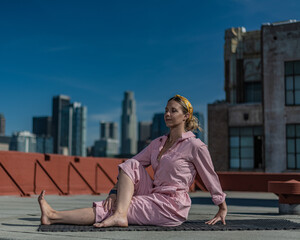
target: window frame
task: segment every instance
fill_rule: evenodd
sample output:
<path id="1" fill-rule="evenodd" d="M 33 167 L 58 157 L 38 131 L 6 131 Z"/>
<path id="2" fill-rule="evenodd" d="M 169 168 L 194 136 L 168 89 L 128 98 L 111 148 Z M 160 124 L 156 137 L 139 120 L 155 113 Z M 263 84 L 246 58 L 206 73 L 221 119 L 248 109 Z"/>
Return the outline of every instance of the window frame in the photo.
<path id="1" fill-rule="evenodd" d="M 300 89 L 296 89 L 295 86 L 295 79 L 297 76 L 300 77 L 300 72 L 298 73 L 296 73 L 295 68 L 295 64 L 300 64 L 300 60 L 295 60 L 297 61 L 285 61 L 284 64 L 284 80 L 285 98 L 285 106 L 300 106 L 300 100 L 298 104 L 296 104 L 296 91 L 299 91 L 300 93 Z M 292 77 L 293 81 L 292 86 L 293 84 L 292 90 L 287 90 L 287 79 L 288 77 Z M 287 98 L 288 94 L 286 93 L 291 92 L 292 92 L 293 99 L 293 103 L 287 103 Z M 291 64 L 292 62 L 292 69 L 291 73 L 287 73 L 287 64 Z"/>
<path id="2" fill-rule="evenodd" d="M 300 148 L 297 152 L 297 140 L 299 140 L 300 142 L 300 133 L 298 137 L 297 134 L 297 125 L 300 129 L 300 124 L 286 124 L 286 169 L 289 170 L 300 170 L 300 160 L 299 162 L 299 166 L 297 166 L 297 155 L 300 155 Z M 288 156 L 290 155 L 294 155 L 294 168 L 290 168 L 288 164 Z M 292 152 L 288 152 L 289 147 L 288 144 L 289 141 L 287 140 L 293 140 L 294 142 L 294 153 Z M 288 136 L 288 127 L 292 127 L 293 125 L 294 131 L 294 136 Z"/>
<path id="3" fill-rule="evenodd" d="M 229 127 L 229 133 L 228 137 L 229 141 L 228 143 L 229 153 L 229 169 L 232 170 L 247 171 L 251 170 L 260 169 L 262 168 L 255 168 L 255 152 L 254 138 L 255 136 L 259 136 L 264 137 L 263 130 L 263 126 L 247 126 L 245 127 Z M 253 153 L 252 161 L 253 159 L 253 167 L 251 168 L 244 168 L 242 167 L 243 163 L 242 164 L 243 159 L 245 160 L 250 158 L 248 158 L 242 157 L 242 149 L 250 149 L 248 148 L 252 148 Z M 234 157 L 239 160 L 238 168 L 234 167 L 232 167 L 232 153 L 231 149 L 236 149 L 238 153 L 238 157 Z M 242 137 L 251 137 L 253 141 L 253 145 L 251 146 L 242 146 Z M 231 145 L 231 138 L 234 137 L 238 137 L 238 146 Z M 251 134 L 244 133 L 243 135 L 241 132 L 242 130 L 246 131 L 246 128 L 251 129 Z M 262 165 L 264 161 L 263 155 L 262 158 Z M 232 131 L 236 131 L 233 134 Z"/>
<path id="4" fill-rule="evenodd" d="M 262 87 L 262 82 L 260 81 L 251 81 L 247 82 L 244 82 L 244 101 L 242 102 L 247 103 L 262 103 L 263 99 L 262 92 L 263 91 L 262 89 L 263 85 Z M 252 89 L 252 93 L 253 93 L 258 90 L 254 88 L 259 86 L 260 98 L 258 101 L 253 101 L 253 99 L 252 100 L 252 101 L 246 99 L 248 95 L 247 94 L 248 92 L 246 91 L 250 89 L 251 87 Z M 251 97 L 253 98 L 253 96 Z"/>

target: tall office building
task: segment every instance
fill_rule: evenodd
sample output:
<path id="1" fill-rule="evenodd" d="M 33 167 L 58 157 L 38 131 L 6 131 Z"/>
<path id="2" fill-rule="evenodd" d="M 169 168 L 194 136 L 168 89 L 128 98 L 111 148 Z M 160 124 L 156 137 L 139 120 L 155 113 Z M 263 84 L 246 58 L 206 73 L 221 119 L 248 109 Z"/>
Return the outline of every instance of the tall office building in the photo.
<path id="1" fill-rule="evenodd" d="M 32 130 L 33 128 L 33 133 L 39 136 L 51 136 L 52 134 L 51 130 L 52 126 L 52 118 L 48 116 L 43 116 L 45 117 L 33 117 L 33 123 Z"/>
<path id="2" fill-rule="evenodd" d="M 121 150 L 121 154 L 124 155 L 133 155 L 137 153 L 137 128 L 136 109 L 136 105 L 133 92 L 128 91 L 124 93 L 124 99 L 122 105 L 122 123 Z"/>
<path id="3" fill-rule="evenodd" d="M 118 135 L 117 133 L 118 129 L 117 127 L 117 123 L 111 122 L 100 122 L 100 139 L 106 139 L 110 138 L 111 139 L 118 139 Z"/>
<path id="4" fill-rule="evenodd" d="M 14 132 L 11 138 L 10 146 L 9 150 L 15 151 L 28 152 L 36 152 L 36 136 L 33 134 L 27 131 L 23 131 L 19 132 Z"/>
<path id="5" fill-rule="evenodd" d="M 33 132 L 36 136 L 36 151 L 40 153 L 53 153 L 53 137 L 51 136 L 52 132 L 51 133 L 52 123 L 52 118 L 48 116 L 44 116 L 46 117 L 33 117 Z"/>
<path id="6" fill-rule="evenodd" d="M 52 127 L 53 147 L 53 153 L 58 153 L 60 152 L 61 138 L 60 140 L 61 134 L 61 112 L 62 108 L 69 105 L 70 103 L 70 97 L 62 95 L 58 95 L 58 96 L 53 97 L 52 108 Z"/>
<path id="7" fill-rule="evenodd" d="M 142 150 L 150 143 L 151 139 L 151 127 L 152 123 L 150 122 L 139 122 L 138 145 L 138 152 L 140 152 Z"/>
<path id="8" fill-rule="evenodd" d="M 155 113 L 153 117 L 151 131 L 151 138 L 152 140 L 165 134 L 169 132 L 169 128 L 166 125 L 164 119 L 164 113 Z"/>
<path id="9" fill-rule="evenodd" d="M 100 139 L 94 142 L 93 155 L 96 157 L 114 157 L 118 155 L 119 153 L 119 143 L 117 131 L 118 131 L 117 124 L 118 123 L 110 122 L 100 122 Z"/>
<path id="10" fill-rule="evenodd" d="M 5 118 L 3 114 L 1 112 L 0 114 L 0 136 L 5 136 Z"/>
<path id="11" fill-rule="evenodd" d="M 69 155 L 86 156 L 86 124 L 87 108 L 76 102 L 65 106 L 61 109 L 60 136 L 60 146 L 59 153 Z"/>

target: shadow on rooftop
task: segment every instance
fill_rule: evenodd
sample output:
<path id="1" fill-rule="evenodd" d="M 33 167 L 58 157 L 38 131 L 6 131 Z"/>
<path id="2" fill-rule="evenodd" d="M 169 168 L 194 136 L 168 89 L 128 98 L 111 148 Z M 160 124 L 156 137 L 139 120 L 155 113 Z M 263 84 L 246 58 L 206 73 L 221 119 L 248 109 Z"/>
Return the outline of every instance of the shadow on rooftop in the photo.
<path id="1" fill-rule="evenodd" d="M 262 213 L 246 212 L 230 212 L 230 215 L 243 215 L 252 216 L 250 215 L 259 216 L 279 216 L 279 213 L 268 213 L 270 212 Z"/>
<path id="2" fill-rule="evenodd" d="M 32 221 L 40 221 L 40 218 L 18 218 L 18 220 Z"/>
<path id="3" fill-rule="evenodd" d="M 4 226 L 19 227 L 35 227 L 39 226 L 39 224 L 33 225 L 19 224 L 12 224 L 6 223 L 2 223 L 0 224 Z"/>
<path id="4" fill-rule="evenodd" d="M 246 206 L 253 207 L 278 207 L 278 200 L 264 199 L 254 199 L 236 198 L 226 198 L 226 201 L 227 205 L 232 206 L 243 206 L 248 207 Z M 192 197 L 191 199 L 193 204 L 212 205 L 213 203 L 210 197 Z"/>

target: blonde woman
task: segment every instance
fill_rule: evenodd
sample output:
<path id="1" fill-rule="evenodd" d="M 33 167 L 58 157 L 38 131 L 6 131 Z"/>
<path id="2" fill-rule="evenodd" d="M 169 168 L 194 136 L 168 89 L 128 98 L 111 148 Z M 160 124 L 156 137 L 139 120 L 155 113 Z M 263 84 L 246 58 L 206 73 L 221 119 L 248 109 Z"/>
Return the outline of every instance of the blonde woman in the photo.
<path id="1" fill-rule="evenodd" d="M 225 220 L 227 213 L 227 206 L 225 200 L 225 194 L 222 190 L 217 174 L 216 174 L 206 145 L 201 140 L 196 138 L 192 131 L 199 129 L 198 121 L 193 115 L 193 108 L 190 102 L 184 96 L 176 95 L 167 101 L 164 117 L 166 125 L 170 130 L 169 134 L 158 138 L 154 140 L 142 151 L 134 157 L 119 165 L 119 170 L 118 181 L 116 185 L 111 191 L 106 200 L 99 202 L 94 202 L 93 207 L 68 211 L 56 211 L 47 203 L 44 197 L 45 191 L 38 197 L 42 215 L 41 220 L 41 224 L 48 224 L 59 223 L 89 225 L 94 224 L 95 227 L 104 227 L 117 226 L 126 227 L 130 224 L 168 226 L 178 226 L 187 220 L 188 215 L 191 205 L 191 200 L 188 194 L 189 187 L 193 182 L 197 172 L 211 194 L 213 203 L 220 207 L 215 217 L 205 223 L 208 224 L 214 224 L 219 221 L 226 225 Z M 152 180 L 145 169 L 150 164 L 154 171 L 154 180 Z"/>

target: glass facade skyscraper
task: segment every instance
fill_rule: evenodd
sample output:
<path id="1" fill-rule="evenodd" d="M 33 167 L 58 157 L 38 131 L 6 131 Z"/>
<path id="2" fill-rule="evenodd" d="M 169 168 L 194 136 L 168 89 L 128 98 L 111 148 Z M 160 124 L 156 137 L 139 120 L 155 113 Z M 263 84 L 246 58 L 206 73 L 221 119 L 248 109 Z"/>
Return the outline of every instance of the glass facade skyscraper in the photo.
<path id="1" fill-rule="evenodd" d="M 52 127 L 53 147 L 53 153 L 60 153 L 61 139 L 60 139 L 62 135 L 61 132 L 61 114 L 62 108 L 69 105 L 70 103 L 70 97 L 62 95 L 58 95 L 58 96 L 53 97 L 52 106 Z"/>
<path id="2" fill-rule="evenodd" d="M 64 106 L 61 111 L 61 118 L 60 127 L 61 125 L 60 134 L 60 153 L 70 155 L 82 156 L 86 156 L 86 126 L 87 108 L 80 103 L 74 102 L 76 103 L 69 104 L 68 106 Z"/>
<path id="3" fill-rule="evenodd" d="M 40 153 L 53 153 L 53 140 L 51 128 L 52 128 L 52 118 L 48 116 L 44 116 L 46 117 L 33 117 L 33 127 L 32 125 L 33 132 L 36 136 L 36 151 Z"/>

